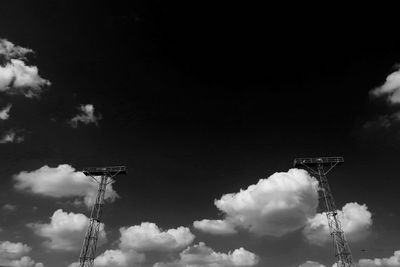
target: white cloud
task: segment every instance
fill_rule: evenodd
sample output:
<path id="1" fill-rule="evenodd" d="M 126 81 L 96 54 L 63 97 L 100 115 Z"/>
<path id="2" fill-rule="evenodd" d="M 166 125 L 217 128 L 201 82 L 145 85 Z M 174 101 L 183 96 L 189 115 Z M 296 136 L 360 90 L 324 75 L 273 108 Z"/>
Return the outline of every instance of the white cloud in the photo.
<path id="1" fill-rule="evenodd" d="M 41 263 L 37 263 L 28 256 L 24 256 L 19 259 L 7 261 L 4 261 L 3 264 L 0 260 L 0 264 L 2 264 L 11 267 L 43 267 L 45 266 Z"/>
<path id="2" fill-rule="evenodd" d="M 388 258 L 381 258 L 383 259 L 376 258 L 372 260 L 373 259 L 360 259 L 358 263 L 358 266 L 361 267 L 400 267 L 400 250 L 394 252 L 394 255 Z"/>
<path id="3" fill-rule="evenodd" d="M 2 209 L 9 211 L 15 211 L 16 209 L 16 205 L 11 204 L 7 203 L 8 204 L 4 204 L 2 207 Z"/>
<path id="4" fill-rule="evenodd" d="M 21 94 L 28 98 L 39 96 L 44 86 L 50 85 L 49 81 L 41 77 L 38 73 L 38 68 L 35 66 L 29 66 L 25 64 L 27 53 L 33 53 L 33 50 L 17 46 L 12 43 L 4 39 L 0 39 L 0 59 L 3 59 L 4 64 L 0 65 L 0 92 L 4 92 L 10 94 Z"/>
<path id="5" fill-rule="evenodd" d="M 36 262 L 26 255 L 32 250 L 28 245 L 19 242 L 15 243 L 7 241 L 0 241 L 0 266 L 19 267 L 43 267 L 43 263 L 34 263 Z"/>
<path id="6" fill-rule="evenodd" d="M 385 82 L 382 86 L 378 87 L 371 91 L 371 94 L 378 97 L 381 96 L 386 96 L 390 104 L 396 104 L 400 103 L 400 70 L 398 70 L 388 75 Z"/>
<path id="7" fill-rule="evenodd" d="M 340 219 L 343 231 L 345 231 L 346 239 L 350 241 L 358 241 L 364 238 L 368 235 L 370 226 L 372 225 L 372 216 L 368 209 L 366 205 L 361 205 L 357 203 L 347 203 L 342 209 L 338 211 L 338 218 Z M 329 232 L 329 228 L 326 213 L 320 213 L 309 219 L 307 224 L 305 228 L 303 229 L 303 233 L 309 242 L 313 244 L 322 245 L 331 240 Z"/>
<path id="8" fill-rule="evenodd" d="M 13 177 L 16 182 L 15 189 L 27 191 L 32 193 L 56 198 L 77 197 L 83 198 L 86 205 L 90 206 L 94 203 L 94 198 L 97 193 L 97 189 L 98 185 L 90 178 L 86 176 L 81 172 L 76 171 L 71 165 L 63 164 L 55 168 L 49 167 L 47 165 L 31 172 L 23 171 L 13 176 Z M 112 201 L 118 196 L 111 184 L 106 187 L 105 199 Z"/>
<path id="9" fill-rule="evenodd" d="M 37 235 L 46 238 L 44 245 L 50 249 L 71 251 L 80 249 L 88 226 L 89 220 L 84 214 L 76 214 L 71 212 L 69 213 L 65 212 L 61 209 L 55 211 L 51 218 L 51 222 L 47 224 L 35 223 L 31 223 L 27 225 L 32 228 Z M 101 224 L 100 227 L 98 244 L 100 245 L 106 243 L 106 234 L 104 230 L 104 224 Z"/>
<path id="10" fill-rule="evenodd" d="M 9 112 L 12 106 L 12 104 L 9 104 L 1 110 L 0 111 L 0 119 L 3 120 L 7 120 L 9 117 Z"/>
<path id="11" fill-rule="evenodd" d="M 82 112 L 81 113 L 72 118 L 69 122 L 70 123 L 72 127 L 77 128 L 78 124 L 78 122 L 81 122 L 85 124 L 93 123 L 97 126 L 98 126 L 98 122 L 101 118 L 101 114 L 95 115 L 94 111 L 94 106 L 90 104 L 86 104 L 88 105 L 82 105 L 77 109 Z"/>
<path id="12" fill-rule="evenodd" d="M 301 267 L 324 267 L 326 266 L 317 262 L 311 261 L 306 261 L 306 262 L 298 266 Z"/>
<path id="13" fill-rule="evenodd" d="M 212 220 L 204 219 L 200 221 L 194 221 L 193 226 L 197 229 L 204 232 L 214 234 L 231 234 L 236 233 L 234 226 L 225 220 Z"/>
<path id="14" fill-rule="evenodd" d="M 12 259 L 16 259 L 21 257 L 24 255 L 28 254 L 31 250 L 31 248 L 27 245 L 20 242 L 16 243 L 11 242 L 7 241 L 0 241 L 0 257 L 3 258 Z"/>
<path id="15" fill-rule="evenodd" d="M 163 263 L 165 262 L 160 262 L 156 263 L 153 267 L 189 267 L 187 266 L 196 267 L 221 267 L 244 266 L 252 266 L 256 265 L 259 261 L 259 257 L 253 253 L 248 251 L 243 248 L 235 249 L 233 252 L 223 253 L 213 251 L 212 249 L 208 247 L 202 241 L 198 244 L 187 248 L 180 253 L 180 257 L 178 261 Z"/>
<path id="16" fill-rule="evenodd" d="M 141 253 L 136 252 L 133 250 L 124 251 L 120 250 L 116 249 L 118 250 L 107 250 L 96 258 L 93 264 L 97 267 L 130 267 L 137 266 L 144 262 L 145 260 L 145 255 Z"/>
<path id="17" fill-rule="evenodd" d="M 14 45 L 13 43 L 5 39 L 1 39 L 0 37 L 0 55 L 4 57 L 7 61 L 8 60 L 12 58 L 25 58 L 25 55 L 31 53 L 33 53 L 33 50 L 19 46 Z"/>
<path id="18" fill-rule="evenodd" d="M 227 221 L 258 235 L 281 236 L 285 234 L 302 228 L 306 223 L 308 218 L 314 216 L 318 203 L 318 182 L 305 171 L 300 169 L 291 169 L 287 172 L 276 173 L 265 179 L 260 179 L 257 184 L 248 186 L 248 188 L 237 193 L 232 193 L 224 195 L 220 199 L 215 201 L 217 208 L 225 213 Z"/>
<path id="19" fill-rule="evenodd" d="M 11 143 L 20 143 L 24 141 L 24 137 L 19 135 L 18 136 L 18 131 L 14 129 L 11 129 L 7 131 L 0 137 L 0 144 Z"/>
<path id="20" fill-rule="evenodd" d="M 127 250 L 132 249 L 139 252 L 150 251 L 170 251 L 182 249 L 192 243 L 195 237 L 187 227 L 179 227 L 175 229 L 170 229 L 165 231 L 159 228 L 155 223 L 144 222 L 139 225 L 132 226 L 128 228 L 124 227 L 120 229 L 121 236 L 120 241 L 120 248 Z"/>
<path id="21" fill-rule="evenodd" d="M 140 266 L 146 259 L 145 254 L 135 252 L 134 250 L 123 251 L 119 249 L 114 250 L 107 250 L 103 253 L 95 258 L 94 263 L 94 267 L 133 267 Z M 79 267 L 79 262 L 74 262 L 67 267 Z"/>
<path id="22" fill-rule="evenodd" d="M 21 94 L 29 98 L 35 97 L 39 96 L 42 91 L 42 87 L 50 84 L 49 80 L 46 80 L 39 76 L 37 67 L 25 65 L 24 61 L 17 59 L 11 59 L 10 62 L 3 66 L 0 65 L 0 92 L 2 91 L 9 94 Z"/>

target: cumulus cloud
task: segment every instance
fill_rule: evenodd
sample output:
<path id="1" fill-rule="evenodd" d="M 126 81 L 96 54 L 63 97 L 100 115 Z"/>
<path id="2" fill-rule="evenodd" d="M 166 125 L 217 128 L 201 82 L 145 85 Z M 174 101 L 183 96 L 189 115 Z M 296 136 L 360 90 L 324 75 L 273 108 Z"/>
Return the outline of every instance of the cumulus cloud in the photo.
<path id="1" fill-rule="evenodd" d="M 20 242 L 16 243 L 11 242 L 7 241 L 0 241 L 0 257 L 4 258 L 13 259 L 19 258 L 27 254 L 31 251 L 31 248 L 27 245 Z"/>
<path id="2" fill-rule="evenodd" d="M 124 251 L 119 249 L 114 250 L 107 250 L 103 253 L 95 258 L 94 262 L 94 266 L 99 267 L 136 267 L 141 265 L 146 259 L 145 254 L 135 252 L 134 250 Z M 74 262 L 67 267 L 78 267 L 80 263 Z"/>
<path id="3" fill-rule="evenodd" d="M 0 266 L 21 267 L 43 267 L 43 263 L 37 263 L 28 256 L 26 256 L 32 249 L 27 245 L 19 242 L 15 243 L 7 241 L 0 241 Z"/>
<path id="4" fill-rule="evenodd" d="M 75 197 L 82 198 L 88 207 L 92 205 L 97 191 L 97 184 L 90 178 L 86 176 L 81 172 L 77 171 L 71 166 L 67 164 L 63 164 L 56 167 L 45 166 L 33 171 L 23 171 L 13 176 L 15 183 L 15 189 L 19 190 L 50 197 L 59 198 Z M 106 187 L 105 198 L 113 202 L 118 196 L 111 184 Z"/>
<path id="5" fill-rule="evenodd" d="M 306 262 L 298 266 L 301 267 L 325 267 L 325 265 L 319 263 L 314 261 L 306 261 Z"/>
<path id="6" fill-rule="evenodd" d="M 0 144 L 13 143 L 20 143 L 24 141 L 24 136 L 20 135 L 19 134 L 20 131 L 14 129 L 10 129 L 4 133 L 3 134 L 0 138 Z"/>
<path id="7" fill-rule="evenodd" d="M 26 55 L 34 52 L 30 49 L 16 46 L 12 43 L 4 39 L 0 39 L 0 59 L 2 59 L 3 64 L 0 65 L 0 92 L 4 92 L 10 94 L 20 94 L 30 98 L 33 97 L 39 96 L 43 89 L 43 87 L 51 83 L 47 80 L 42 78 L 38 73 L 38 68 L 35 66 L 29 66 L 25 63 L 27 60 Z"/>
<path id="8" fill-rule="evenodd" d="M 124 251 L 120 250 L 116 249 L 118 250 L 107 250 L 96 258 L 94 261 L 95 266 L 102 267 L 131 267 L 138 266 L 145 261 L 145 255 L 141 253 L 139 253 L 133 250 Z"/>
<path id="9" fill-rule="evenodd" d="M 0 110 L 0 119 L 3 120 L 7 120 L 9 117 L 9 112 L 12 106 L 12 104 L 8 104 L 7 106 Z"/>
<path id="10" fill-rule="evenodd" d="M 368 235 L 370 226 L 372 225 L 372 216 L 365 204 L 361 205 L 357 203 L 347 203 L 342 209 L 338 211 L 338 217 L 341 222 L 342 228 L 345 233 L 347 240 L 352 241 L 358 241 L 364 238 Z M 310 243 L 318 245 L 323 245 L 330 240 L 329 228 L 326 213 L 318 213 L 313 217 L 309 219 L 307 224 L 303 231 L 304 235 Z"/>
<path id="11" fill-rule="evenodd" d="M 309 218 L 314 216 L 318 205 L 318 181 L 309 175 L 305 170 L 299 169 L 291 169 L 287 172 L 279 172 L 272 175 L 266 179 L 260 179 L 257 184 L 251 185 L 246 189 L 236 193 L 225 194 L 219 200 L 215 200 L 215 206 L 225 214 L 225 220 L 235 226 L 240 227 L 258 235 L 281 236 L 285 234 L 302 228 L 306 223 Z"/>
<path id="12" fill-rule="evenodd" d="M 167 252 L 171 253 L 185 248 L 192 243 L 194 236 L 187 227 L 179 227 L 175 229 L 163 230 L 153 223 L 145 222 L 138 225 L 120 228 L 120 238 L 118 244 L 118 249 L 107 250 L 96 258 L 94 262 L 97 267 L 112 267 L 116 266 L 121 267 L 129 267 L 140 266 L 146 261 L 146 255 L 143 253 L 152 252 L 159 252 L 163 253 Z M 69 265 L 69 267 L 77 267 L 78 263 L 75 262 Z"/>
<path id="13" fill-rule="evenodd" d="M 199 267 L 220 267 L 243 266 L 252 266 L 256 265 L 259 261 L 259 257 L 253 253 L 248 251 L 243 248 L 236 249 L 232 252 L 224 253 L 216 252 L 212 249 L 208 247 L 202 241 L 198 244 L 187 248 L 181 252 L 179 260 L 172 262 L 160 262 L 156 263 L 153 267 L 184 267 L 188 266 Z"/>
<path id="14" fill-rule="evenodd" d="M 357 266 L 362 267 L 400 267 L 400 250 L 394 252 L 394 255 L 388 258 L 381 258 L 383 259 L 376 258 L 372 260 L 373 259 L 360 259 Z"/>
<path id="15" fill-rule="evenodd" d="M 74 128 L 77 128 L 78 124 L 78 122 L 81 122 L 85 124 L 93 123 L 97 126 L 98 126 L 98 122 L 101 118 L 101 114 L 95 115 L 94 105 L 88 104 L 86 105 L 82 105 L 77 109 L 81 112 L 69 121 L 70 125 Z"/>
<path id="16" fill-rule="evenodd" d="M 25 58 L 26 54 L 33 53 L 33 50 L 19 46 L 14 45 L 13 43 L 5 39 L 0 39 L 0 55 L 6 60 L 8 60 L 12 58 Z"/>
<path id="17" fill-rule="evenodd" d="M 212 220 L 204 219 L 200 221 L 194 221 L 193 225 L 195 229 L 197 229 L 204 232 L 214 234 L 231 234 L 236 233 L 236 231 L 233 225 L 225 220 Z"/>
<path id="18" fill-rule="evenodd" d="M 127 228 L 123 226 L 120 230 L 121 237 L 120 240 L 120 248 L 127 250 L 132 249 L 139 252 L 152 251 L 172 251 L 182 249 L 192 243 L 195 237 L 188 228 L 182 226 L 175 229 L 161 230 L 156 224 L 148 222 L 144 222 L 139 225 L 132 226 Z"/>
<path id="19" fill-rule="evenodd" d="M 79 250 L 80 248 L 88 226 L 89 220 L 84 214 L 76 214 L 71 212 L 69 213 L 65 212 L 61 209 L 55 211 L 51 218 L 50 223 L 43 224 L 39 223 L 31 223 L 27 225 L 32 228 L 37 235 L 46 238 L 44 244 L 46 248 L 57 250 L 64 250 L 68 251 Z M 101 224 L 100 227 L 98 244 L 100 245 L 106 243 L 106 234 L 104 230 L 104 224 Z"/>
<path id="20" fill-rule="evenodd" d="M 387 76 L 386 80 L 383 85 L 380 86 L 371 91 L 372 95 L 377 97 L 381 96 L 385 96 L 390 104 L 396 104 L 400 103 L 400 69 L 396 71 Z"/>

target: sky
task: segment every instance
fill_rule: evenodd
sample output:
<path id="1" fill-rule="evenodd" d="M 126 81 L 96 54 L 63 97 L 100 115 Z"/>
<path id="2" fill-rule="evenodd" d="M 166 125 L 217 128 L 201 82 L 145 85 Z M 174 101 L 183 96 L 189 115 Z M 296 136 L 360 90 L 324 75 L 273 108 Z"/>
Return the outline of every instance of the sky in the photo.
<path id="1" fill-rule="evenodd" d="M 86 166 L 127 166 L 128 174 L 119 176 L 107 190 L 95 266 L 206 267 L 246 266 L 275 267 L 331 267 L 335 261 L 317 180 L 305 171 L 293 168 L 293 159 L 299 157 L 344 156 L 345 163 L 333 169 L 328 178 L 354 260 L 361 267 L 400 266 L 400 214 L 397 201 L 399 188 L 397 155 L 400 151 L 400 45 L 388 17 L 381 21 L 377 16 L 336 7 L 322 8 L 312 13 L 306 6 L 276 7 L 246 3 L 155 1 L 110 2 L 45 1 L 3 1 L 0 16 L 0 266 L 27 267 L 75 267 L 78 259 L 97 185 L 80 171 Z"/>

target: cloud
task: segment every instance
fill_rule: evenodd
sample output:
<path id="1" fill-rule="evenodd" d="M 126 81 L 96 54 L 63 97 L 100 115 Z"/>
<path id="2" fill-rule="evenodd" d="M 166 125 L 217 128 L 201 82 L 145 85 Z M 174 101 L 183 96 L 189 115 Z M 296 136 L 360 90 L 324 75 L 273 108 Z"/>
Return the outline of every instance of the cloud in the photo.
<path id="1" fill-rule="evenodd" d="M 260 179 L 257 184 L 251 185 L 246 189 L 236 193 L 225 194 L 219 200 L 215 200 L 215 204 L 220 211 L 224 212 L 226 221 L 258 235 L 281 236 L 285 234 L 302 228 L 307 222 L 308 218 L 314 216 L 318 205 L 318 184 L 317 180 L 309 175 L 305 170 L 299 169 L 291 169 L 287 172 L 282 172 L 276 173 L 265 179 Z"/>
<path id="2" fill-rule="evenodd" d="M 145 255 L 141 253 L 138 253 L 133 250 L 125 251 L 118 249 L 115 250 L 107 250 L 103 253 L 95 258 L 94 262 L 94 266 L 99 267 L 133 267 L 140 266 L 146 259 Z M 80 263 L 74 262 L 67 267 L 78 267 Z"/>
<path id="3" fill-rule="evenodd" d="M 152 251 L 172 251 L 181 249 L 192 243 L 195 237 L 188 228 L 182 226 L 175 229 L 170 229 L 165 231 L 159 228 L 156 224 L 148 222 L 144 222 L 139 225 L 132 226 L 127 228 L 123 226 L 120 230 L 121 237 L 120 240 L 120 248 L 127 250 L 132 249 L 139 252 Z"/>
<path id="4" fill-rule="evenodd" d="M 396 104 L 400 103 L 400 70 L 397 70 L 389 75 L 386 79 L 385 83 L 379 87 L 376 88 L 371 91 L 371 94 L 376 97 L 378 97 L 385 96 L 389 103 L 392 104 Z"/>
<path id="5" fill-rule="evenodd" d="M 208 233 L 215 234 L 231 234 L 236 233 L 234 226 L 225 220 L 212 220 L 204 219 L 200 221 L 194 221 L 193 225 L 195 229 Z"/>
<path id="6" fill-rule="evenodd" d="M 31 248 L 27 245 L 20 242 L 16 243 L 11 242 L 7 241 L 0 241 L 0 257 L 3 258 L 12 259 L 16 259 L 21 257 L 24 255 L 28 254 L 31 250 Z"/>
<path id="7" fill-rule="evenodd" d="M 400 267 L 400 250 L 394 252 L 394 255 L 388 258 L 381 258 L 383 259 L 376 258 L 372 260 L 370 259 L 360 259 L 357 266 L 362 267 Z"/>
<path id="8" fill-rule="evenodd" d="M 69 122 L 73 128 L 77 128 L 78 124 L 78 122 L 81 122 L 85 124 L 94 123 L 97 127 L 98 125 L 98 121 L 102 118 L 101 114 L 95 115 L 94 112 L 94 107 L 91 103 L 86 105 L 82 105 L 77 109 L 81 111 L 81 113 L 72 118 Z"/>
<path id="9" fill-rule="evenodd" d="M 144 262 L 146 258 L 144 254 L 135 252 L 134 250 L 124 251 L 120 250 L 116 249 L 118 250 L 107 250 L 96 258 L 94 261 L 95 266 L 98 267 L 130 267 L 137 266 Z"/>
<path id="10" fill-rule="evenodd" d="M 50 223 L 45 224 L 37 223 L 31 223 L 27 225 L 34 230 L 35 234 L 36 234 L 47 239 L 44 243 L 45 247 L 55 250 L 59 250 L 72 251 L 80 249 L 88 226 L 89 220 L 84 214 L 76 214 L 71 212 L 69 213 L 65 212 L 61 209 L 57 209 L 51 217 Z M 106 241 L 106 234 L 104 230 L 104 224 L 100 224 L 99 237 L 98 245 L 103 245 Z"/>
<path id="11" fill-rule="evenodd" d="M 20 136 L 18 132 L 20 132 L 20 130 L 11 129 L 2 134 L 4 135 L 0 136 L 0 144 L 13 143 L 20 143 L 24 141 L 24 136 Z"/>
<path id="12" fill-rule="evenodd" d="M 35 97 L 39 96 L 42 91 L 42 87 L 50 84 L 50 82 L 40 77 L 38 73 L 38 68 L 35 66 L 27 66 L 22 60 L 16 59 L 11 59 L 11 61 L 4 66 L 0 66 L 0 92 L 2 91 L 9 94 L 21 94 L 29 98 Z"/>
<path id="13" fill-rule="evenodd" d="M 347 203 L 342 209 L 338 211 L 338 218 L 340 219 L 342 227 L 348 241 L 352 241 L 354 242 L 359 241 L 368 236 L 370 226 L 372 225 L 372 215 L 365 204 L 361 205 L 357 203 Z M 331 240 L 329 232 L 329 228 L 326 213 L 318 213 L 313 217 L 309 219 L 307 225 L 303 230 L 303 234 L 310 243 L 318 245 L 323 245 Z"/>
<path id="14" fill-rule="evenodd" d="M 144 222 L 138 225 L 120 228 L 120 238 L 118 244 L 119 249 L 107 250 L 95 259 L 95 266 L 102 267 L 130 267 L 139 266 L 147 260 L 144 252 L 174 252 L 187 247 L 194 240 L 194 236 L 187 227 L 179 227 L 175 229 L 163 230 L 159 228 L 155 223 Z M 79 267 L 78 263 L 73 263 L 68 266 L 71 267 Z"/>
<path id="15" fill-rule="evenodd" d="M 40 95 L 44 86 L 50 85 L 49 81 L 41 77 L 38 73 L 38 68 L 35 66 L 29 66 L 24 62 L 27 61 L 26 55 L 34 52 L 30 49 L 16 46 L 12 43 L 4 39 L 0 39 L 0 58 L 4 62 L 0 66 L 0 92 L 4 92 L 10 94 L 20 94 L 29 98 L 36 97 Z"/>
<path id="16" fill-rule="evenodd" d="M 85 203 L 88 207 L 92 205 L 96 194 L 98 185 L 90 178 L 86 176 L 81 172 L 77 171 L 71 166 L 67 164 L 63 164 L 53 168 L 46 165 L 34 171 L 23 171 L 13 176 L 14 181 L 16 182 L 14 186 L 17 190 L 26 191 L 36 194 L 50 197 L 59 198 L 76 197 L 83 198 Z M 111 184 L 106 187 L 105 199 L 112 201 L 114 201 L 118 195 L 113 189 Z"/>
<path id="17" fill-rule="evenodd" d="M 4 204 L 2 207 L 2 209 L 9 211 L 15 211 L 16 209 L 16 205 L 11 204 L 7 203 L 8 204 Z"/>
<path id="18" fill-rule="evenodd" d="M 6 107 L 1 110 L 0 111 L 0 119 L 3 120 L 7 120 L 9 118 L 9 114 L 8 114 L 12 106 L 12 104 L 8 104 Z"/>
<path id="19" fill-rule="evenodd" d="M 7 60 L 11 59 L 12 58 L 25 58 L 25 55 L 31 53 L 33 53 L 33 50 L 19 46 L 14 45 L 13 43 L 5 39 L 1 39 L 0 37 L 0 55 L 6 59 Z"/>
<path id="20" fill-rule="evenodd" d="M 306 261 L 306 262 L 298 266 L 301 267 L 324 267 L 326 266 L 317 262 L 311 261 Z"/>
<path id="21" fill-rule="evenodd" d="M 259 261 L 259 257 L 253 253 L 248 251 L 243 248 L 235 249 L 233 252 L 223 253 L 213 251 L 212 249 L 208 247 L 202 241 L 198 244 L 187 248 L 181 252 L 179 260 L 172 262 L 160 262 L 156 263 L 153 267 L 184 267 L 188 266 L 199 267 L 220 267 L 243 266 L 252 266 L 256 265 Z"/>
<path id="22" fill-rule="evenodd" d="M 28 245 L 19 242 L 15 243 L 7 241 L 0 241 L 0 266 L 21 267 L 43 267 L 43 263 L 34 263 L 36 262 L 26 255 L 32 250 Z"/>

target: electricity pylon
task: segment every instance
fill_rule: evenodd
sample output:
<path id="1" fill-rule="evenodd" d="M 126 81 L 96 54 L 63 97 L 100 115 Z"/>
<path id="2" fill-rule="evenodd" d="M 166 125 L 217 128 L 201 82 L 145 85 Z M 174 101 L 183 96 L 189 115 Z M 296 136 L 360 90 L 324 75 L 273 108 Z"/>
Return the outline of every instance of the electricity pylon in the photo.
<path id="1" fill-rule="evenodd" d="M 296 158 L 294 161 L 294 167 L 303 167 L 311 173 L 319 178 L 320 187 L 324 197 L 326 217 L 327 216 L 330 233 L 333 240 L 334 250 L 336 259 L 337 267 L 354 267 L 355 265 L 353 261 L 350 249 L 345 237 L 344 231 L 342 230 L 340 221 L 337 216 L 337 211 L 332 193 L 330 189 L 326 175 L 336 166 L 343 163 L 344 161 L 343 157 L 322 157 L 320 158 Z M 324 170 L 324 166 L 328 167 L 327 171 Z"/>
<path id="2" fill-rule="evenodd" d="M 87 176 L 89 176 L 95 180 L 99 185 L 95 202 L 92 208 L 88 227 L 81 250 L 79 260 L 79 267 L 93 267 L 99 232 L 101 223 L 101 219 L 102 207 L 104 203 L 104 199 L 107 185 L 113 182 L 115 177 L 120 174 L 126 174 L 126 166 L 115 166 L 113 167 L 98 167 L 84 168 L 83 173 Z"/>

